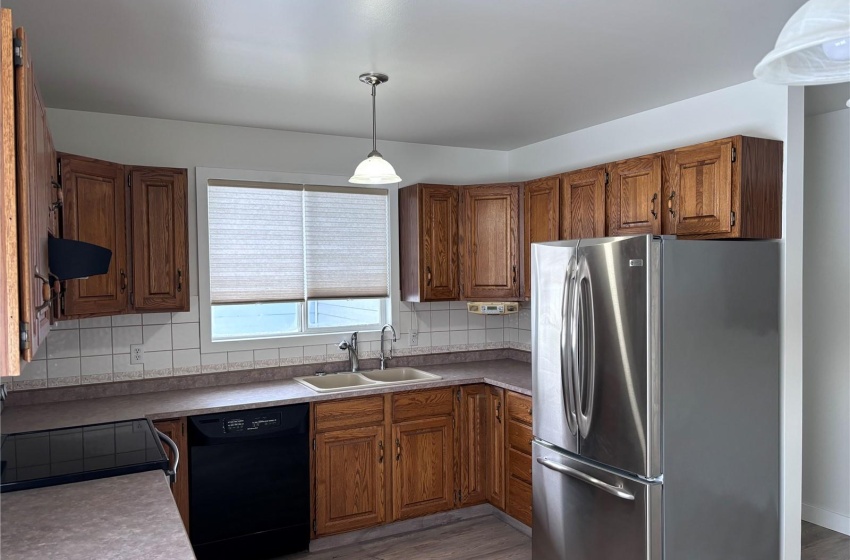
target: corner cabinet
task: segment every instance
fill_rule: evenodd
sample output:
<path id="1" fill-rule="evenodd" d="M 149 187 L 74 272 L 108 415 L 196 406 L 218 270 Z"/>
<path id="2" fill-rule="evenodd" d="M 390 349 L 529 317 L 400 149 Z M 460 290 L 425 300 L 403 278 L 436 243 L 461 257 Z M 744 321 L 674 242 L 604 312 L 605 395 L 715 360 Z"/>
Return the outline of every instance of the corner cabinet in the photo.
<path id="1" fill-rule="evenodd" d="M 402 300 L 418 302 L 458 300 L 460 295 L 458 256 L 458 187 L 444 185 L 418 184 L 402 188 L 399 192 L 399 212 L 401 287 Z"/>
<path id="2" fill-rule="evenodd" d="M 520 296 L 520 271 L 518 230 L 520 195 L 520 185 L 513 184 L 462 186 L 461 205 L 461 250 L 462 298 L 469 300 L 518 300 Z"/>
<path id="3" fill-rule="evenodd" d="M 522 270 L 522 294 L 526 300 L 530 299 L 531 291 L 531 266 L 530 259 L 532 243 L 558 240 L 559 231 L 559 216 L 560 178 L 556 176 L 528 182 L 523 185 L 523 206 Z"/>
<path id="4" fill-rule="evenodd" d="M 107 274 L 66 282 L 62 300 L 63 318 L 94 317 L 134 312 L 185 311 L 189 310 L 187 174 L 185 169 L 134 167 L 63 153 L 59 160 L 62 193 L 64 197 L 62 237 L 92 243 L 109 249 L 114 253 Z"/>

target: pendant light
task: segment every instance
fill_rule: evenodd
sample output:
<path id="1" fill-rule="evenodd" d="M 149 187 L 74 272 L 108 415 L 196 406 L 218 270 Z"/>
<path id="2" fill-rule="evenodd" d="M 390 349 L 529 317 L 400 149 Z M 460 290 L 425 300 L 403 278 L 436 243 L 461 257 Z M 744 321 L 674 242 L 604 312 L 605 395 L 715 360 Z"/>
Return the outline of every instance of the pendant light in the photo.
<path id="1" fill-rule="evenodd" d="M 755 67 L 754 77 L 775 84 L 801 86 L 850 82 L 850 2 L 846 0 L 809 0 L 790 18 L 780 33 L 774 49 Z"/>
<path id="2" fill-rule="evenodd" d="M 377 73 L 364 73 L 359 76 L 360 81 L 370 85 L 372 90 L 372 98 L 373 150 L 368 155 L 366 159 L 359 164 L 349 182 L 360 184 L 381 184 L 398 183 L 402 179 L 396 174 L 392 165 L 384 159 L 382 155 L 377 151 L 376 140 L 376 117 L 375 102 L 377 86 L 388 81 L 388 75 Z"/>

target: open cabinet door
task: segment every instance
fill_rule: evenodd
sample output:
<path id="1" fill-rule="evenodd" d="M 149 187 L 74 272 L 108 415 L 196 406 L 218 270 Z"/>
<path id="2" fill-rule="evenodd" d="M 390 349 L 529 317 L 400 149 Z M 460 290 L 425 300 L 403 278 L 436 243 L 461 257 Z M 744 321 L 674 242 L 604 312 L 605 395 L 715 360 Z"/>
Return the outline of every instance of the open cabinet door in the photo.
<path id="1" fill-rule="evenodd" d="M 12 37 L 13 33 L 11 13 L 10 9 L 1 9 L 0 14 L 0 140 L 0 223 L 0 258 L 2 258 L 2 272 L 0 272 L 0 310 L 2 317 L 0 324 L 0 370 L 3 376 L 16 376 L 20 374 L 19 310 L 18 302 L 17 207 L 15 160 L 14 99 L 14 74 Z"/>
<path id="2" fill-rule="evenodd" d="M 24 360 L 30 361 L 46 338 L 53 320 L 47 246 L 49 233 L 58 234 L 57 215 L 58 190 L 54 188 L 55 180 L 55 154 L 47 126 L 45 109 L 36 84 L 24 30 L 20 27 L 16 31 L 21 65 L 15 65 L 15 102 L 18 241 L 21 342 L 21 355 Z"/>

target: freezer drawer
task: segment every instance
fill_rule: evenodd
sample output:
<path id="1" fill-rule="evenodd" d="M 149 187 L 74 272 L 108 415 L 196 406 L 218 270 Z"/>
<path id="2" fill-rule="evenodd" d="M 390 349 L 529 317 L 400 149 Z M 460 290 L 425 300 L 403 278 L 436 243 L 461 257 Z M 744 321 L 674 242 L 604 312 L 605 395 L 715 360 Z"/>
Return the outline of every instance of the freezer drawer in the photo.
<path id="1" fill-rule="evenodd" d="M 533 447 L 533 559 L 541 560 L 660 560 L 662 536 L 661 515 L 662 483 L 650 484 L 630 478 L 626 478 L 559 453 L 535 440 Z"/>

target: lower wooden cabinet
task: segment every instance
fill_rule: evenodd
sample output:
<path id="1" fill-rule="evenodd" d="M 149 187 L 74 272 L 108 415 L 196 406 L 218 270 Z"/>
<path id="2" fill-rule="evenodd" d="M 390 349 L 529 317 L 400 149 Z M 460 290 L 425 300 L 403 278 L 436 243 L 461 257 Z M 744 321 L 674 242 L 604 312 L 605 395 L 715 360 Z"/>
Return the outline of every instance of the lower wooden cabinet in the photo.
<path id="1" fill-rule="evenodd" d="M 459 421 L 457 430 L 459 455 L 458 459 L 460 491 L 459 499 L 461 507 L 485 502 L 487 498 L 487 475 L 488 465 L 487 440 L 488 388 L 485 384 L 465 386 L 458 390 L 459 412 Z"/>
<path id="2" fill-rule="evenodd" d="M 505 511 L 509 515 L 530 526 L 532 522 L 532 485 L 531 468 L 532 462 L 531 451 L 533 406 L 531 397 L 512 392 L 506 392 L 508 412 L 507 442 L 506 449 L 507 471 L 507 500 Z"/>
<path id="3" fill-rule="evenodd" d="M 488 387 L 486 432 L 487 434 L 487 502 L 504 511 L 506 502 L 505 476 L 506 424 L 506 408 L 504 404 L 504 390 L 496 387 Z"/>
<path id="4" fill-rule="evenodd" d="M 452 509 L 454 504 L 452 417 L 439 417 L 405 422 L 393 425 L 394 460 L 393 465 L 393 521 L 411 518 Z"/>
<path id="5" fill-rule="evenodd" d="M 189 529 L 189 501 L 188 442 L 185 417 L 175 419 L 156 421 L 153 426 L 170 438 L 176 443 L 180 457 L 175 481 L 172 487 L 172 492 L 187 533 Z M 169 446 L 165 446 L 166 453 L 170 462 L 174 460 Z"/>
<path id="6" fill-rule="evenodd" d="M 384 471 L 385 457 L 383 424 L 365 427 L 345 429 L 316 434 L 315 465 L 316 511 L 315 509 L 316 535 L 327 535 L 377 525 L 385 521 L 384 487 L 385 483 Z"/>

